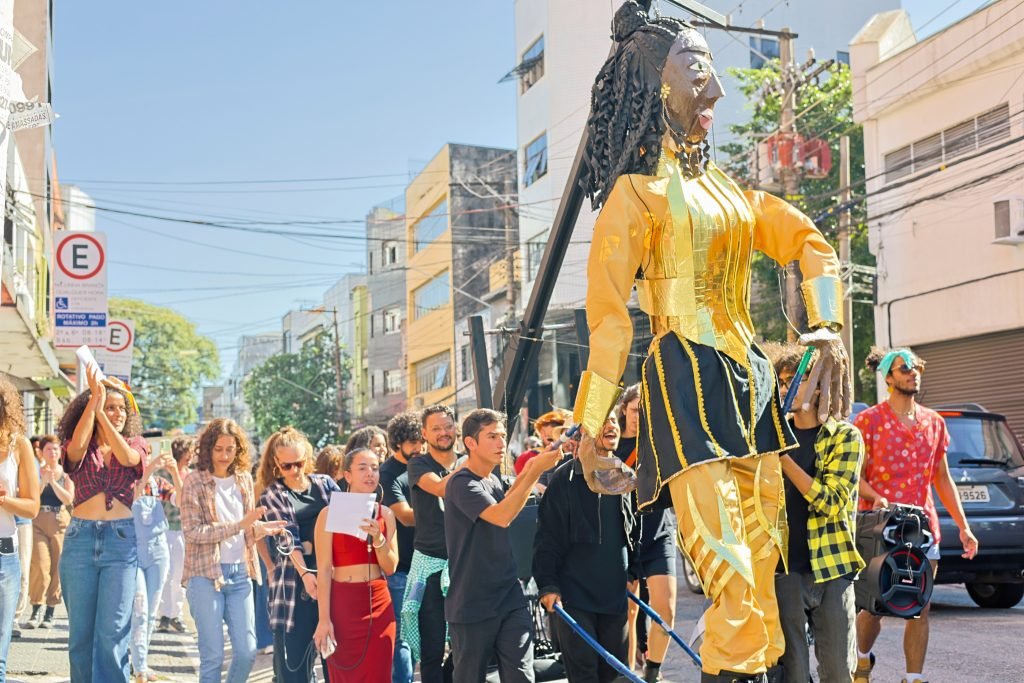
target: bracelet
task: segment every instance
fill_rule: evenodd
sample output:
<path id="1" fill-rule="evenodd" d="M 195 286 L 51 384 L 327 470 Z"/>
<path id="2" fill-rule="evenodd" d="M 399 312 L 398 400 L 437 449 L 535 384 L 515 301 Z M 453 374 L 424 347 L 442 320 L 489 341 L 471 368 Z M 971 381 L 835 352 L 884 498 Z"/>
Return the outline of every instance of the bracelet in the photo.
<path id="1" fill-rule="evenodd" d="M 387 539 L 386 535 L 382 534 L 381 533 L 382 538 L 382 542 L 378 545 L 374 543 L 372 547 L 375 549 L 378 549 L 383 548 L 387 541 Z"/>

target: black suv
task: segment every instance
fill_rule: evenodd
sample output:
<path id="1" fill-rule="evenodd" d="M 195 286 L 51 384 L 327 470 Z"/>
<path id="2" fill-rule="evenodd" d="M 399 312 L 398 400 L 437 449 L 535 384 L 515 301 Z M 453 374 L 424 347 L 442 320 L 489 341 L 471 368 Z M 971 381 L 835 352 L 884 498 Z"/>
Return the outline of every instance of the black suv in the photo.
<path id="1" fill-rule="evenodd" d="M 979 542 L 979 554 L 972 560 L 963 559 L 958 530 L 936 495 L 942 538 L 937 583 L 965 583 L 971 599 L 983 608 L 1011 608 L 1024 597 L 1024 451 L 1002 416 L 986 411 L 980 406 L 969 404 L 960 409 L 953 406 L 936 408 L 945 420 L 951 439 L 947 455 L 949 467 L 971 527 Z"/>

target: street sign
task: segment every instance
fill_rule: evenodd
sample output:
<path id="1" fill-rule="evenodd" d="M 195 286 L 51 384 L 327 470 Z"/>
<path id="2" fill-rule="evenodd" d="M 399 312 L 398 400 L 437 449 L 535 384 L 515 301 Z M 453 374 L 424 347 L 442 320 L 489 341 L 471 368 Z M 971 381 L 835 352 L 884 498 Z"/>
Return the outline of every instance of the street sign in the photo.
<path id="1" fill-rule="evenodd" d="M 12 132 L 50 125 L 57 117 L 49 103 L 27 102 L 11 102 L 7 128 Z"/>
<path id="2" fill-rule="evenodd" d="M 53 309 L 55 313 L 55 347 L 77 347 L 84 344 L 98 349 L 108 344 L 107 331 L 108 310 L 107 305 L 106 244 L 104 233 L 74 232 L 59 233 L 55 241 L 55 267 L 53 273 Z"/>
<path id="3" fill-rule="evenodd" d="M 106 347 L 95 348 L 95 357 L 101 369 L 106 375 L 116 377 L 130 386 L 135 335 L 134 322 L 129 320 L 110 319 L 107 326 L 107 340 Z"/>

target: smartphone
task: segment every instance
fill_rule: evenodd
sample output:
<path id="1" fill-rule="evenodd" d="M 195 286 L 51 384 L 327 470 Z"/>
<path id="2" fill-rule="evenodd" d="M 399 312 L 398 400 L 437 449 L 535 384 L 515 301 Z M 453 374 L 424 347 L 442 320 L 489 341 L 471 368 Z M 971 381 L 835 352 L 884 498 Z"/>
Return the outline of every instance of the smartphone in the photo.
<path id="1" fill-rule="evenodd" d="M 333 638 L 329 636 L 327 636 L 321 646 L 320 650 L 320 654 L 323 659 L 327 659 L 335 652 L 337 645 Z"/>

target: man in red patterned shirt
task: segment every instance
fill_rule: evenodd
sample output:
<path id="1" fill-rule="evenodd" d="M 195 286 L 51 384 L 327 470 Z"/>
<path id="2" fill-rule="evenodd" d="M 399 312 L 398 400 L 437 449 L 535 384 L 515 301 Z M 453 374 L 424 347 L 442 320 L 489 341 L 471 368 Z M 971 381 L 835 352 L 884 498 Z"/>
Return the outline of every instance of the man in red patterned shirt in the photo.
<path id="1" fill-rule="evenodd" d="M 937 413 L 916 403 L 915 396 L 919 393 L 924 362 L 908 349 L 897 349 L 880 356 L 872 353 L 867 365 L 884 376 L 889 392 L 889 399 L 860 413 L 854 422 L 864 437 L 865 455 L 859 491 L 861 510 L 885 508 L 891 502 L 923 507 L 928 517 L 935 540 L 927 555 L 935 568 L 939 558 L 940 529 L 932 492 L 933 485 L 946 509 L 960 530 L 963 558 L 972 559 L 978 552 L 978 542 L 970 529 L 946 460 L 949 437 L 943 418 Z M 907 672 L 903 683 L 925 683 L 922 675 L 929 635 L 929 609 L 927 605 L 918 619 L 906 620 L 904 646 Z M 869 683 L 874 660 L 871 649 L 881 630 L 881 617 L 861 610 L 857 618 L 858 662 L 854 683 Z"/>

